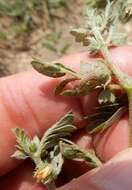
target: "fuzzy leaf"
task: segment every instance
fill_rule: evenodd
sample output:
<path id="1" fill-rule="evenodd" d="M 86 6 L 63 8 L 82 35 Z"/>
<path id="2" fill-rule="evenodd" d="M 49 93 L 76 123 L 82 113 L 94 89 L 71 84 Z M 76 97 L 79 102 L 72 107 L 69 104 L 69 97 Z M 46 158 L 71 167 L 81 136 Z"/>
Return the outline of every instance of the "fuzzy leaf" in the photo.
<path id="1" fill-rule="evenodd" d="M 44 159 L 44 162 L 46 167 L 50 167 L 50 173 L 51 171 L 50 176 L 49 174 L 46 178 L 42 179 L 42 181 L 41 182 L 45 184 L 49 184 L 50 185 L 57 177 L 60 173 L 64 162 L 64 160 L 60 151 L 60 149 L 58 145 L 56 146 L 55 146 L 53 150 L 49 152 L 49 153 L 46 159 Z"/>
<path id="2" fill-rule="evenodd" d="M 72 35 L 76 37 L 75 38 L 76 42 L 84 42 L 88 35 L 87 32 L 88 31 L 84 28 L 74 28 L 76 29 L 72 29 L 71 32 Z"/>
<path id="3" fill-rule="evenodd" d="M 86 0 L 86 3 L 91 6 L 100 8 L 104 8 L 106 5 L 107 1 L 105 0 Z"/>
<path id="4" fill-rule="evenodd" d="M 87 151 L 82 149 L 78 146 L 72 142 L 68 140 L 64 139 L 63 138 L 60 142 L 60 146 L 61 152 L 65 159 L 66 158 L 72 160 L 78 161 L 85 162 L 89 165 L 93 167 L 97 167 L 101 165 L 101 163 L 92 150 L 92 153 L 91 151 Z"/>
<path id="5" fill-rule="evenodd" d="M 88 50 L 93 54 L 98 52 L 99 51 L 101 47 L 101 43 L 100 43 L 93 37 L 92 36 L 90 40 L 89 38 L 90 43 L 89 44 Z"/>
<path id="6" fill-rule="evenodd" d="M 19 150 L 15 151 L 15 152 L 11 157 L 15 158 L 19 160 L 23 160 L 29 157 L 27 156 L 29 155 L 27 155 L 23 152 Z"/>
<path id="7" fill-rule="evenodd" d="M 104 71 L 106 74 L 107 75 L 111 74 L 110 73 L 109 69 L 107 67 L 102 61 L 98 61 L 88 62 L 81 61 L 80 68 L 80 73 L 83 74 L 90 74 L 91 72 L 94 73 L 98 73 L 99 75 L 103 74 Z"/>
<path id="8" fill-rule="evenodd" d="M 16 139 L 20 147 L 21 145 L 22 149 L 24 147 L 28 147 L 30 143 L 30 140 L 29 139 L 25 134 L 24 130 L 20 128 L 16 128 L 12 130 L 14 131 L 16 135 Z"/>
<path id="9" fill-rule="evenodd" d="M 36 136 L 34 136 L 32 140 L 32 142 L 36 145 L 34 146 L 39 147 L 40 143 L 40 139 Z"/>
<path id="10" fill-rule="evenodd" d="M 61 137 L 63 137 L 70 136 L 76 129 L 76 127 L 72 125 L 73 119 L 74 119 L 73 114 L 74 113 L 70 112 L 67 114 L 62 118 L 55 124 L 50 128 L 47 130 L 43 138 L 42 139 L 40 145 L 41 143 L 40 147 L 43 153 L 46 149 L 52 148 L 56 145 L 57 145 Z"/>
<path id="11" fill-rule="evenodd" d="M 128 35 L 125 33 L 121 33 L 117 32 L 119 33 L 116 32 L 114 33 L 113 34 L 111 41 L 112 44 L 118 46 L 124 45 L 126 43 L 127 37 Z"/>
<path id="12" fill-rule="evenodd" d="M 63 64 L 59 63 L 55 63 L 56 65 L 67 73 L 69 73 L 74 76 L 74 75 L 78 75 L 76 74 L 78 73 L 69 68 L 64 66 Z M 78 77 L 77 76 L 77 78 L 78 78 Z"/>
<path id="13" fill-rule="evenodd" d="M 87 94 L 95 89 L 95 88 L 100 87 L 100 88 L 107 85 L 111 81 L 111 77 L 109 69 L 105 65 L 105 64 L 99 61 L 95 61 L 97 62 L 88 63 L 84 62 L 81 63 L 81 74 L 83 74 L 79 85 L 74 88 L 78 94 L 78 95 L 83 96 L 87 95 Z"/>
<path id="14" fill-rule="evenodd" d="M 58 95 L 62 93 L 64 88 L 69 82 L 77 80 L 76 78 L 70 78 L 66 79 L 62 81 L 56 86 L 55 91 L 55 95 Z"/>
<path id="15" fill-rule="evenodd" d="M 130 0 L 123 1 L 123 0 L 119 2 L 119 18 L 122 23 L 127 23 L 129 20 L 130 22 L 130 20 L 132 17 L 132 1 Z"/>
<path id="16" fill-rule="evenodd" d="M 35 153 L 39 147 L 40 143 L 40 141 L 38 137 L 36 136 L 34 136 L 30 143 L 29 148 L 32 153 Z"/>
<path id="17" fill-rule="evenodd" d="M 55 180 L 56 178 L 60 173 L 62 168 L 63 162 L 64 164 L 64 160 L 62 156 L 62 155 L 58 146 L 55 146 L 54 150 L 50 152 L 50 156 L 51 162 L 50 162 L 53 168 L 53 174 Z"/>
<path id="18" fill-rule="evenodd" d="M 77 93 L 76 89 L 72 89 L 74 90 L 64 90 L 61 94 L 61 95 L 70 97 L 75 96 L 79 96 L 78 91 Z"/>
<path id="19" fill-rule="evenodd" d="M 97 61 L 95 62 L 88 63 L 86 62 L 81 62 L 80 68 L 80 72 L 81 78 L 80 83 L 74 86 L 74 88 L 69 90 L 65 90 L 61 92 L 61 95 L 68 96 L 84 96 L 89 94 L 89 93 L 97 88 L 102 88 L 104 86 L 106 87 L 109 82 L 111 81 L 111 77 L 110 72 L 106 65 L 102 62 L 101 61 Z"/>
<path id="20" fill-rule="evenodd" d="M 34 61 L 36 60 L 32 61 L 31 63 L 34 68 L 35 69 L 39 72 L 47 76 L 55 78 L 64 76 L 66 74 L 64 69 L 61 69 L 63 68 L 59 65 L 56 64 L 58 63 L 53 64 L 49 63 L 42 63 L 38 61 Z"/>
<path id="21" fill-rule="evenodd" d="M 86 9 L 84 14 L 86 22 L 84 26 L 77 29 L 76 28 L 72 30 L 72 33 L 74 37 L 75 35 L 75 40 L 79 42 L 82 42 L 84 46 L 86 45 L 91 53 L 95 53 L 99 52 L 102 48 L 103 43 L 104 43 L 108 46 L 112 44 L 115 45 L 121 45 L 125 42 L 126 38 L 126 35 L 119 32 L 118 31 L 118 27 L 120 22 L 126 23 L 127 22 L 132 18 L 132 1 L 130 0 L 125 0 L 127 1 L 122 0 L 118 0 L 116 1 L 112 0 L 106 1 L 108 0 L 88 0 L 86 1 L 88 5 Z M 100 34 L 103 41 L 99 40 L 98 41 L 97 33 Z M 111 34 L 111 30 L 113 27 L 117 29 L 112 33 Z"/>
<path id="22" fill-rule="evenodd" d="M 111 90 L 106 89 L 102 91 L 101 91 L 99 95 L 98 96 L 98 102 L 101 104 L 110 103 L 114 103 L 116 99 L 115 94 L 110 91 Z"/>
<path id="23" fill-rule="evenodd" d="M 88 130 L 90 134 L 96 133 L 98 132 L 102 132 L 111 126 L 120 119 L 122 115 L 126 112 L 126 108 L 124 107 L 119 107 L 121 108 L 117 109 L 118 110 L 114 112 L 106 121 L 102 122 L 101 121 L 101 117 L 97 123 L 94 122 L 91 126 L 88 126 Z M 95 121 L 97 121 L 96 119 L 95 117 Z"/>
<path id="24" fill-rule="evenodd" d="M 39 72 L 47 76 L 55 78 L 61 77 L 65 75 L 66 73 L 70 73 L 72 75 L 77 77 L 78 79 L 78 76 L 76 72 L 71 69 L 66 67 L 60 63 L 42 63 L 38 61 L 35 60 L 31 62 L 31 63 L 34 68 L 35 69 Z"/>
<path id="25" fill-rule="evenodd" d="M 13 129 L 13 131 L 14 131 L 16 135 L 17 145 L 16 144 L 17 151 L 13 154 L 13 158 L 15 156 L 17 157 L 18 155 L 19 159 L 24 159 L 29 156 L 32 156 L 37 150 L 39 146 L 40 142 L 38 137 L 36 136 L 31 140 L 27 137 L 23 129 L 19 128 Z"/>

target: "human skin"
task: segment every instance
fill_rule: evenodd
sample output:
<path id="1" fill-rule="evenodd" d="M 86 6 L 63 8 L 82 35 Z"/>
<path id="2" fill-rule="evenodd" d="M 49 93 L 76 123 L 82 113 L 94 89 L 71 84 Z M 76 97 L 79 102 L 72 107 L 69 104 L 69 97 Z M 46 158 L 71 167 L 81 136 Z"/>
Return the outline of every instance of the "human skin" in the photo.
<path id="1" fill-rule="evenodd" d="M 0 190 L 41 190 L 46 188 L 40 185 L 35 183 L 35 181 L 32 177 L 33 165 L 28 161 L 22 163 L 10 157 L 15 149 L 15 137 L 11 130 L 11 129 L 19 126 L 25 130 L 31 138 L 36 133 L 40 138 L 47 128 L 48 128 L 70 110 L 74 112 L 75 117 L 74 124 L 78 127 L 84 125 L 82 118 L 83 114 L 90 114 L 97 102 L 96 98 L 96 94 L 89 95 L 83 98 L 55 97 L 53 93 L 53 87 L 57 84 L 59 79 L 52 79 L 42 75 L 33 70 L 28 72 L 18 74 L 3 78 L 0 79 L 0 158 Z M 77 135 L 74 139 L 80 146 L 87 149 L 91 146 L 94 146 L 96 153 L 105 163 L 101 168 L 88 171 L 88 169 L 78 164 L 76 169 L 71 169 L 76 165 L 66 166 L 67 170 L 63 172 L 70 178 L 72 170 L 76 170 L 77 178 L 60 187 L 56 190 L 80 190 L 84 189 L 97 190 L 131 190 L 132 184 L 131 175 L 132 177 L 132 149 L 128 147 L 129 132 L 128 117 L 127 114 L 122 117 L 120 121 L 115 124 L 102 135 L 104 136 L 99 135 L 91 137 L 83 133 Z M 132 46 L 123 46 L 121 47 L 110 49 L 111 56 L 113 63 L 118 65 L 122 71 L 132 76 Z M 68 66 L 77 71 L 79 70 L 80 61 L 83 60 L 91 61 L 95 58 L 90 58 L 89 54 L 86 52 L 72 55 L 60 59 L 59 62 L 63 63 Z M 85 172 L 85 174 L 81 173 Z"/>

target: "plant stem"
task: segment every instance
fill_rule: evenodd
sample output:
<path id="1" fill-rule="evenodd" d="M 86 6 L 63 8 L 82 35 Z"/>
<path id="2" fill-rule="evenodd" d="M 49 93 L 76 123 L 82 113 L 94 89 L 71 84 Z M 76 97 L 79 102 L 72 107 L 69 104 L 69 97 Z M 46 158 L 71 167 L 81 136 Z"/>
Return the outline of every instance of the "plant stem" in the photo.
<path id="1" fill-rule="evenodd" d="M 32 158 L 36 165 L 36 167 L 39 171 L 40 170 L 44 169 L 45 165 L 44 163 L 39 156 L 37 157 Z M 56 188 L 55 182 L 54 181 L 50 181 L 52 182 L 46 184 L 47 189 L 50 190 L 55 190 Z"/>
<path id="2" fill-rule="evenodd" d="M 129 107 L 129 123 L 130 127 L 129 132 L 130 130 L 129 137 L 129 145 L 132 146 L 132 91 L 131 89 L 128 93 L 128 97 Z"/>
<path id="3" fill-rule="evenodd" d="M 52 182 L 46 185 L 48 189 L 49 190 L 55 190 L 56 188 L 55 182 L 53 180 Z"/>
<path id="4" fill-rule="evenodd" d="M 101 41 L 101 47 L 100 49 L 103 56 L 105 60 L 107 65 L 109 68 L 119 81 L 120 85 L 125 89 L 129 86 L 127 85 L 125 80 L 124 82 L 124 76 L 123 74 L 117 66 L 113 63 L 112 64 L 112 60 L 111 60 L 109 52 L 107 47 L 106 46 L 102 36 L 96 27 L 95 29 L 94 27 L 93 32 L 94 33 L 96 40 L 100 43 Z"/>
<path id="5" fill-rule="evenodd" d="M 100 50 L 103 56 L 106 61 L 106 63 L 112 72 L 116 77 L 118 79 L 119 83 L 121 86 L 126 92 L 128 97 L 129 105 L 129 118 L 130 132 L 129 145 L 132 146 L 132 79 L 128 76 L 126 75 L 121 71 L 120 70 L 112 61 L 110 57 L 110 55 L 107 47 L 106 46 L 102 36 L 96 27 L 94 27 L 93 32 L 97 41 L 100 43 L 101 41 L 101 46 Z"/>
<path id="6" fill-rule="evenodd" d="M 34 157 L 32 158 L 37 168 L 41 168 L 41 169 L 45 167 L 44 162 L 42 161 L 40 156 L 36 157 Z"/>

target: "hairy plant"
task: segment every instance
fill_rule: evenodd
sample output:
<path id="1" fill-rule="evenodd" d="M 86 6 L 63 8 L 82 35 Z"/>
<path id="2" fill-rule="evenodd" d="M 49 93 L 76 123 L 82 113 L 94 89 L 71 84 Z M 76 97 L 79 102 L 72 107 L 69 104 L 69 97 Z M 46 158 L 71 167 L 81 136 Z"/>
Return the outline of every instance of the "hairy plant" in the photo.
<path id="1" fill-rule="evenodd" d="M 86 46 L 90 54 L 97 54 L 101 55 L 101 60 L 90 63 L 86 61 L 80 63 L 80 71 L 78 72 L 74 71 L 60 63 L 56 62 L 49 63 L 45 62 L 43 63 L 37 60 L 33 60 L 32 63 L 33 67 L 39 72 L 49 77 L 55 78 L 64 77 L 55 89 L 55 95 L 72 96 L 85 96 L 99 88 L 98 99 L 99 106 L 96 109 L 95 113 L 89 116 L 84 116 L 84 118 L 88 123 L 87 127 L 89 134 L 100 133 L 104 132 L 106 130 L 124 114 L 128 108 L 129 113 L 130 133 L 130 147 L 132 144 L 132 78 L 121 71 L 112 61 L 109 52 L 109 47 L 114 46 L 119 46 L 122 44 L 126 43 L 126 34 L 119 32 L 118 27 L 121 22 L 126 23 L 132 18 L 132 3 L 128 0 L 124 1 L 124 0 L 103 1 L 99 0 L 91 1 L 86 1 L 89 5 L 84 13 L 86 22 L 82 27 L 72 29 L 71 32 L 77 42 L 81 42 L 85 46 Z M 55 189 L 55 180 L 60 172 L 65 158 L 75 160 L 82 161 L 93 167 L 98 167 L 102 164 L 99 159 L 92 150 L 87 151 L 82 149 L 79 147 L 69 139 L 69 135 L 72 135 L 77 129 L 73 124 L 73 113 L 71 111 L 50 128 L 49 128 L 40 141 L 36 136 L 31 140 L 27 137 L 22 129 L 15 129 L 17 140 L 16 151 L 13 156 L 19 159 L 23 159 L 30 157 L 35 162 L 36 166 L 34 177 L 40 182 L 46 184 L 49 189 Z M 73 81 L 77 81 L 72 89 L 66 85 Z M 116 94 L 117 89 L 121 91 L 120 95 Z"/>

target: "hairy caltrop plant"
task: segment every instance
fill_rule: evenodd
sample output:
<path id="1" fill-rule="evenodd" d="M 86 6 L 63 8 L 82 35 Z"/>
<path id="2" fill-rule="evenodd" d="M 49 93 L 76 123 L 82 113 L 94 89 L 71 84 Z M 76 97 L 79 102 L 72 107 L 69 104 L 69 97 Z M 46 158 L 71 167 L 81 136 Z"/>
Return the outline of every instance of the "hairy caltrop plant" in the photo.
<path id="1" fill-rule="evenodd" d="M 130 138 L 130 147 L 132 144 L 132 78 L 123 73 L 112 61 L 108 49 L 112 46 L 119 46 L 126 43 L 127 35 L 118 31 L 120 23 L 126 23 L 132 18 L 132 0 L 88 0 L 87 2 L 88 6 L 84 14 L 85 19 L 86 21 L 84 26 L 72 29 L 71 32 L 77 42 L 81 42 L 85 46 L 86 46 L 91 54 L 99 54 L 101 58 L 97 61 L 91 63 L 91 64 L 86 61 L 80 63 L 80 72 L 73 71 L 62 64 L 57 62 L 49 63 L 42 63 L 37 60 L 32 60 L 32 66 L 39 72 L 49 77 L 56 78 L 62 77 L 66 75 L 65 79 L 58 84 L 55 89 L 55 96 L 59 95 L 66 96 L 85 96 L 99 88 L 98 99 L 99 104 L 94 114 L 88 116 L 84 116 L 84 120 L 88 121 L 87 129 L 90 134 L 101 133 L 108 128 L 122 116 L 127 109 L 129 110 Z M 33 175 L 36 180 L 46 185 L 49 190 L 55 189 L 55 181 L 60 173 L 65 159 L 67 159 L 84 162 L 91 166 L 92 168 L 102 166 L 101 162 L 93 150 L 84 150 L 70 140 L 70 136 L 78 130 L 73 124 L 74 116 L 72 112 L 69 112 L 55 124 L 48 129 L 40 140 L 36 135 L 32 140 L 27 137 L 22 129 L 18 128 L 14 129 L 17 141 L 16 149 L 17 149 L 13 156 L 18 159 L 25 159 L 29 157 L 33 160 L 36 166 Z M 67 84 L 74 81 L 77 81 L 72 89 L 68 89 Z M 119 89 L 122 93 L 116 93 Z"/>

